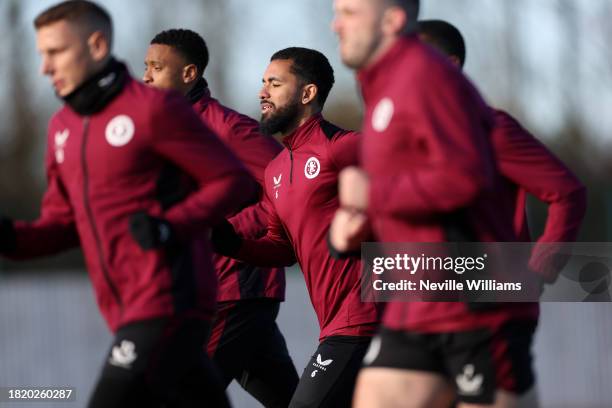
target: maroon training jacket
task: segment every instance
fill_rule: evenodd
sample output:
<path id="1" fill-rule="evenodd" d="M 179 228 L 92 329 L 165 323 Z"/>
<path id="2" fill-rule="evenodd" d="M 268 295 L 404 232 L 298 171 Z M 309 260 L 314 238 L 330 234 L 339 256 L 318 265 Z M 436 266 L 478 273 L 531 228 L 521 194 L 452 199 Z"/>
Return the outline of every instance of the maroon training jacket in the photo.
<path id="1" fill-rule="evenodd" d="M 377 306 L 373 303 L 362 303 L 360 296 L 361 261 L 357 259 L 336 260 L 330 256 L 326 237 L 332 217 L 339 206 L 337 187 L 338 172 L 348 165 L 356 164 L 356 154 L 361 138 L 358 133 L 343 130 L 326 121 L 318 114 L 309 119 L 291 134 L 284 138 L 283 143 L 286 148 L 267 166 L 265 174 L 265 210 L 268 215 L 268 231 L 266 236 L 258 240 L 245 240 L 237 257 L 256 265 L 290 265 L 297 259 L 303 273 L 312 304 L 316 313 L 320 327 L 320 340 L 332 335 L 370 336 L 374 333 L 378 320 Z"/>
<path id="2" fill-rule="evenodd" d="M 520 125 L 518 121 L 504 111 L 495 110 L 495 126 L 491 135 L 491 139 L 496 156 L 497 165 L 506 185 L 507 202 L 511 204 L 510 213 L 514 218 L 514 228 L 519 241 L 527 242 L 532 241 L 527 221 L 526 206 L 527 192 L 548 205 L 548 213 L 543 233 L 538 239 L 533 252 L 539 254 L 550 252 L 555 247 L 545 244 L 553 242 L 572 242 L 577 239 L 580 227 L 586 211 L 586 188 L 568 168 L 538 140 Z M 544 274 L 547 279 L 554 279 L 554 276 L 547 276 L 551 271 L 537 265 L 542 258 L 534 257 L 534 268 L 536 272 Z"/>
<path id="3" fill-rule="evenodd" d="M 509 242 L 517 240 L 512 223 L 514 214 L 499 210 L 507 207 L 502 179 L 497 171 L 490 138 L 494 123 L 493 115 L 476 90 L 462 74 L 437 53 L 421 43 L 414 35 L 400 38 L 376 63 L 358 73 L 366 107 L 363 130 L 362 165 L 370 177 L 369 213 L 377 240 L 384 242 L 443 242 L 449 240 L 449 228 L 467 229 L 468 240 Z M 537 307 L 532 304 L 520 304 L 516 306 L 501 306 L 495 310 L 473 312 L 462 302 L 393 302 L 386 307 L 384 322 L 386 327 L 426 332 L 448 332 L 500 324 L 511 318 L 537 319 Z"/>
<path id="4" fill-rule="evenodd" d="M 184 314 L 210 319 L 215 311 L 217 280 L 212 266 L 208 241 L 208 228 L 251 197 L 256 186 L 248 172 L 229 150 L 202 122 L 182 95 L 157 90 L 128 78 L 121 92 L 102 110 L 91 116 L 80 116 L 66 106 L 53 116 L 49 124 L 46 163 L 48 187 L 43 200 L 40 218 L 32 223 L 16 222 L 17 250 L 9 255 L 16 258 L 29 258 L 53 254 L 81 244 L 100 310 L 113 332 L 129 322 L 171 315 Z M 129 216 L 140 211 L 164 218 L 170 223 L 181 244 L 180 249 L 143 251 L 128 232 Z M 186 172 L 193 186 L 182 190 L 179 181 Z"/>
<path id="5" fill-rule="evenodd" d="M 210 92 L 207 87 L 202 97 L 193 105 L 200 118 L 217 134 L 245 165 L 262 187 L 264 183 L 264 171 L 269 162 L 283 149 L 272 137 L 267 137 L 261 134 L 258 123 L 254 120 L 222 105 L 215 99 L 211 97 Z M 285 288 L 285 275 L 284 268 L 266 268 L 253 266 L 243 262 L 214 253 L 213 260 L 219 279 L 218 301 L 231 301 L 254 298 L 269 298 L 284 300 Z M 240 228 L 241 233 L 246 234 L 248 238 L 258 238 L 267 232 L 267 223 L 259 217 L 253 217 L 248 220 L 248 224 Z"/>

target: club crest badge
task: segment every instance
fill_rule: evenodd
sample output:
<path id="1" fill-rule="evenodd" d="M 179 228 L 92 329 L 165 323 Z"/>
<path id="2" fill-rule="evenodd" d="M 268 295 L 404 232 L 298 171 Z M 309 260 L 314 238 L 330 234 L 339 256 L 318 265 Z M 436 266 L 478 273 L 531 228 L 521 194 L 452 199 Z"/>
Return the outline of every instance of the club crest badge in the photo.
<path id="1" fill-rule="evenodd" d="M 394 112 L 394 104 L 390 98 L 383 98 L 377 105 L 374 110 L 372 116 L 372 128 L 378 132 L 382 132 L 386 130 L 393 116 Z"/>
<path id="2" fill-rule="evenodd" d="M 118 147 L 124 146 L 130 142 L 134 136 L 135 128 L 133 120 L 128 115 L 119 115 L 110 120 L 106 127 L 105 136 L 107 141 L 111 146 Z"/>
<path id="3" fill-rule="evenodd" d="M 313 179 L 317 177 L 319 175 L 321 166 L 319 160 L 315 157 L 310 157 L 307 161 L 304 168 L 304 173 L 306 178 L 309 179 Z"/>

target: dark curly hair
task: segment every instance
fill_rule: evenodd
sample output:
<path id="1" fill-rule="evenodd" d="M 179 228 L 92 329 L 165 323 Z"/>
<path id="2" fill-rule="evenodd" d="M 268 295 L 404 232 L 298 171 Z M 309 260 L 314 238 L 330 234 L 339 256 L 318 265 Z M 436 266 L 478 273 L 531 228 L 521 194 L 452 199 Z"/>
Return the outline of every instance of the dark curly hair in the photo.
<path id="1" fill-rule="evenodd" d="M 181 54 L 188 64 L 193 64 L 197 67 L 198 73 L 201 77 L 209 61 L 209 55 L 206 43 L 202 37 L 197 33 L 188 29 L 169 29 L 159 33 L 151 40 L 150 44 L 157 44 L 170 46 Z"/>
<path id="2" fill-rule="evenodd" d="M 464 39 L 458 28 L 448 22 L 441 20 L 422 20 L 418 22 L 418 34 L 426 36 L 426 42 L 433 46 L 447 56 L 454 56 L 458 58 L 462 68 L 466 58 L 466 47 Z"/>
<path id="3" fill-rule="evenodd" d="M 318 90 L 317 95 L 317 102 L 322 109 L 335 81 L 334 76 L 334 72 L 327 58 L 321 52 L 311 49 L 296 47 L 290 47 L 277 52 L 271 57 L 271 61 L 278 60 L 291 60 L 291 72 L 295 75 L 305 84 L 315 84 Z"/>

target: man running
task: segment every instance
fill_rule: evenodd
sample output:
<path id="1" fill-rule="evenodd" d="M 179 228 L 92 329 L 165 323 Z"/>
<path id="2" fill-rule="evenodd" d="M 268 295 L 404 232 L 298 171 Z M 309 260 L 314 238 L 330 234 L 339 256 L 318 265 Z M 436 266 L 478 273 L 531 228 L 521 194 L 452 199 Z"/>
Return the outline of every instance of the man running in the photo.
<path id="1" fill-rule="evenodd" d="M 340 41 L 340 52 L 344 63 L 357 71 L 366 107 L 363 130 L 362 169 L 349 168 L 340 176 L 340 203 L 348 215 L 359 214 L 358 223 L 365 225 L 368 220 L 378 241 L 385 242 L 434 242 L 455 241 L 459 235 L 470 241 L 515 241 L 512 212 L 506 210 L 506 201 L 497 193 L 504 188 L 497 173 L 490 138 L 494 123 L 493 115 L 476 90 L 460 72 L 435 51 L 421 43 L 416 35 L 419 0 L 336 0 L 334 27 Z M 511 306 L 498 304 L 496 308 L 477 311 L 460 302 L 395 302 L 387 305 L 380 335 L 375 338 L 365 361 L 366 367 L 360 375 L 354 406 L 367 407 L 448 407 L 457 398 L 461 407 L 514 406 L 519 396 L 530 389 L 534 382 L 530 349 L 537 320 L 537 307 L 531 304 Z"/>
<path id="2" fill-rule="evenodd" d="M 274 54 L 264 74 L 260 100 L 262 114 L 261 127 L 268 134 L 281 133 L 285 149 L 267 166 L 265 174 L 265 209 L 268 215 L 268 231 L 265 237 L 257 240 L 237 238 L 230 225 L 213 236 L 214 241 L 224 253 L 257 265 L 290 265 L 297 260 L 302 270 L 313 306 L 321 328 L 319 345 L 303 373 L 289 407 L 348 407 L 351 403 L 355 379 L 371 337 L 377 328 L 378 319 L 377 306 L 372 303 L 362 303 L 360 297 L 361 264 L 359 260 L 335 260 L 329 254 L 326 237 L 331 218 L 338 207 L 337 178 L 341 169 L 355 163 L 360 136 L 354 132 L 343 130 L 324 119 L 321 112 L 334 82 L 333 70 L 325 56 L 314 50 L 294 47 L 281 50 Z"/>
<path id="3" fill-rule="evenodd" d="M 90 407 L 168 406 L 172 407 L 229 406 L 222 387 L 202 347 L 215 311 L 217 280 L 212 268 L 207 231 L 228 213 L 236 210 L 255 195 L 255 184 L 248 172 L 231 152 L 199 119 L 181 96 L 153 89 L 133 79 L 124 65 L 112 57 L 111 48 L 113 35 L 111 17 L 99 6 L 86 0 L 74 0 L 57 4 L 38 15 L 35 20 L 37 46 L 42 58 L 41 72 L 50 77 L 56 94 L 65 104 L 52 118 L 49 125 L 46 164 L 48 187 L 43 200 L 40 218 L 33 222 L 3 220 L 0 224 L 0 252 L 15 259 L 46 256 L 81 245 L 100 309 L 115 337 L 104 361 L 104 366 L 89 403 Z M 184 182 L 168 185 L 168 173 L 179 174 Z"/>
<path id="4" fill-rule="evenodd" d="M 285 340 L 276 323 L 280 302 L 284 300 L 285 290 L 285 273 L 283 268 L 260 268 L 214 253 L 215 267 L 219 280 L 217 313 L 207 347 L 209 355 L 221 372 L 225 388 L 234 379 L 247 391 L 266 407 L 286 407 L 295 391 L 298 381 L 297 372 L 289 355 Z M 263 187 L 265 166 L 283 149 L 273 138 L 260 133 L 257 121 L 224 106 L 212 97 L 206 81 L 203 76 L 209 60 L 208 48 L 203 38 L 195 32 L 187 29 L 170 29 L 159 33 L 152 39 L 146 55 L 143 81 L 147 84 L 159 88 L 176 90 L 187 98 L 205 124 L 215 132 L 247 167 Z M 248 237 L 257 238 L 266 233 L 267 225 L 266 221 L 254 217 L 246 219 L 240 231 L 248 231 Z"/>
<path id="5" fill-rule="evenodd" d="M 494 109 L 495 127 L 491 135 L 491 139 L 499 170 L 506 180 L 509 202 L 514 210 L 514 227 L 519 241 L 527 242 L 531 240 L 526 211 L 526 197 L 529 193 L 548 205 L 548 213 L 543 233 L 538 239 L 539 244 L 535 246 L 530 264 L 533 270 L 538 271 L 547 282 L 552 282 L 557 278 L 558 268 L 550 267 L 555 264 L 550 260 L 555 254 L 547 243 L 556 242 L 572 242 L 577 239 L 580 227 L 586 211 L 586 188 L 565 165 L 514 118 L 505 111 Z M 440 20 L 420 20 L 418 24 L 418 33 L 420 40 L 433 47 L 445 55 L 453 65 L 460 69 L 465 65 L 466 47 L 464 39 L 460 31 L 450 23 Z"/>

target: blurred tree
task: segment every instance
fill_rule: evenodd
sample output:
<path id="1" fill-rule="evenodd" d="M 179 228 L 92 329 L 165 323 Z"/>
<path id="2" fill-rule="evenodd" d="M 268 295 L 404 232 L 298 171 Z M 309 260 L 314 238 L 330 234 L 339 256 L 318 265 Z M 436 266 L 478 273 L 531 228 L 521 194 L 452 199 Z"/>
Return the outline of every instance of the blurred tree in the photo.
<path id="1" fill-rule="evenodd" d="M 26 83 L 27 77 L 23 72 L 24 68 L 29 66 L 23 44 L 28 43 L 25 34 L 25 28 L 22 20 L 23 2 L 16 0 L 10 0 L 4 16 L 5 23 L 8 28 L 5 42 L 7 59 L 5 63 L 6 77 L 2 79 L 8 85 L 7 100 L 11 102 L 4 106 L 11 110 L 10 119 L 2 128 L 3 138 L 6 142 L 3 149 L 0 153 L 0 208 L 7 211 L 12 215 L 22 217 L 33 217 L 37 209 L 42 187 L 39 180 L 35 175 L 32 164 L 38 143 L 45 138 L 39 138 L 36 116 L 32 110 L 29 98 L 30 93 Z"/>
<path id="2" fill-rule="evenodd" d="M 565 123 L 565 128 L 572 137 L 580 137 L 582 133 L 582 108 L 580 105 L 580 97 L 582 90 L 582 80 L 580 68 L 582 61 L 582 42 L 580 20 L 580 11 L 576 4 L 576 0 L 557 0 L 557 11 L 562 29 L 564 48 L 562 52 L 559 68 L 563 71 L 561 76 L 563 83 L 560 87 L 562 94 L 561 96 L 564 108 L 563 116 Z"/>
<path id="3" fill-rule="evenodd" d="M 230 39 L 231 33 L 228 29 L 227 25 L 231 19 L 228 1 L 207 0 L 197 3 L 195 14 L 200 22 L 196 30 L 205 40 L 209 49 L 210 59 L 209 64 L 205 72 L 205 76 L 212 90 L 214 97 L 224 103 L 229 103 L 229 98 L 227 86 L 228 84 L 227 66 L 231 63 L 231 56 L 230 52 L 231 46 Z"/>
<path id="4" fill-rule="evenodd" d="M 521 20 L 522 15 L 525 11 L 526 4 L 523 0 L 501 1 L 502 13 L 504 17 L 502 34 L 504 70 L 501 76 L 506 79 L 504 88 L 505 100 L 501 103 L 507 110 L 519 117 L 523 117 L 523 105 L 520 97 L 520 93 L 525 81 L 525 63 L 520 41 Z M 499 72 L 492 73 L 497 76 Z"/>

